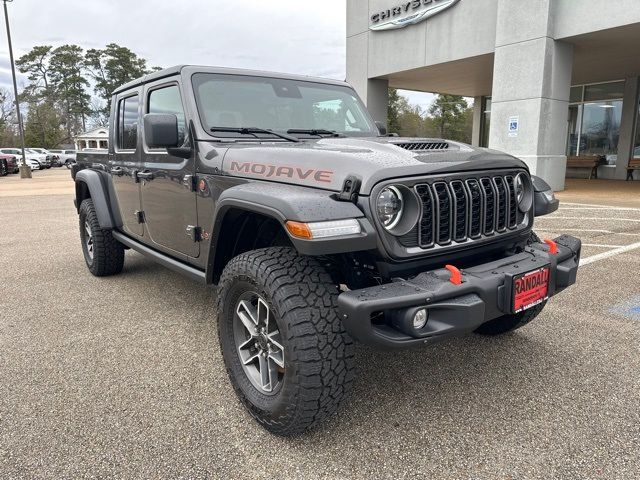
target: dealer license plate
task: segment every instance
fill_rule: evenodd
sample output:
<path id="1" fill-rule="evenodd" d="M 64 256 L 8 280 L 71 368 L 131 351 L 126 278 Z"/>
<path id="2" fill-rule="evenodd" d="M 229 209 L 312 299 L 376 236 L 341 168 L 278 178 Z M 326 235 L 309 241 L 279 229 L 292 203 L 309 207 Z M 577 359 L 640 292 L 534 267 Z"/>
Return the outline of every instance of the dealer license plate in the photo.
<path id="1" fill-rule="evenodd" d="M 513 310 L 515 314 L 539 304 L 548 299 L 549 267 L 543 267 L 536 270 L 532 271 L 513 277 Z"/>

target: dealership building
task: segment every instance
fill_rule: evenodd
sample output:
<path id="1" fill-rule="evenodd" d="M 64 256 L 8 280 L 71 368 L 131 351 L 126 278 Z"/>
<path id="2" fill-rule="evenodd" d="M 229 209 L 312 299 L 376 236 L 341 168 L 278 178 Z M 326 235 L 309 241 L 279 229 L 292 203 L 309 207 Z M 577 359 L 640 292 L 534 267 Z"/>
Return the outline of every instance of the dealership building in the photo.
<path id="1" fill-rule="evenodd" d="M 512 153 L 527 163 L 532 172 L 544 178 L 558 191 L 564 187 L 565 177 L 590 175 L 589 165 L 597 165 L 598 178 L 625 179 L 630 159 L 640 158 L 639 95 L 640 58 L 640 0 L 347 0 L 347 79 L 356 89 L 376 120 L 386 122 L 388 87 L 474 97 L 474 120 L 472 144 Z"/>

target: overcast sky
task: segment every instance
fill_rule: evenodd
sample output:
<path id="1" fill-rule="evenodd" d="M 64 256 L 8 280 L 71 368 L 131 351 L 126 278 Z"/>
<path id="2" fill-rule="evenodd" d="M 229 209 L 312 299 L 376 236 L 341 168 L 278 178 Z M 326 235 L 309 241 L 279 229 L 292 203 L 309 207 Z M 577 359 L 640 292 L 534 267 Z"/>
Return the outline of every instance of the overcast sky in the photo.
<path id="1" fill-rule="evenodd" d="M 77 44 L 85 48 L 102 48 L 111 41 L 125 46 L 147 59 L 150 66 L 166 67 L 183 63 L 259 69 L 345 79 L 346 0 L 324 0 L 320 2 L 305 0 L 173 0 L 15 0 L 8 4 L 15 58 L 19 57 L 36 45 L 50 45 Z M 0 55 L 0 84 L 6 87 L 11 85 L 10 67 L 4 22 L 1 22 Z M 426 109 L 433 96 L 429 94 L 410 93 L 410 100 Z"/>

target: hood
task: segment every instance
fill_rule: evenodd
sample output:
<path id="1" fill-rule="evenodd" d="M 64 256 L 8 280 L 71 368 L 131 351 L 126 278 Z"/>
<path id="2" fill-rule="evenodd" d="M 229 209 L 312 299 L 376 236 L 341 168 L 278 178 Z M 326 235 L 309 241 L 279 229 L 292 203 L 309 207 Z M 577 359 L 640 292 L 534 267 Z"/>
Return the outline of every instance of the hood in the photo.
<path id="1" fill-rule="evenodd" d="M 489 169 L 527 167 L 522 161 L 504 153 L 441 139 L 386 137 L 368 138 L 327 138 L 319 140 L 304 140 L 299 143 L 271 142 L 230 144 L 223 160 L 222 169 L 227 175 L 308 186 L 335 191 L 340 191 L 347 176 L 351 175 L 359 177 L 362 182 L 360 194 L 368 195 L 375 184 L 383 180 L 405 177 Z"/>

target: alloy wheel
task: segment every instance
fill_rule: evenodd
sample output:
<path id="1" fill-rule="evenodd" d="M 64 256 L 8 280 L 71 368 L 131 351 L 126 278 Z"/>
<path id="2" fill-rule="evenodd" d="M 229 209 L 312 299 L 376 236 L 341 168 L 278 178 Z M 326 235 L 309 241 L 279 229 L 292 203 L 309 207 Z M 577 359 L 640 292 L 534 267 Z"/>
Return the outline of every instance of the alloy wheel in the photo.
<path id="1" fill-rule="evenodd" d="M 84 238 L 87 254 L 92 261 L 94 256 L 93 245 L 94 247 L 93 241 L 93 237 L 91 228 L 88 222 L 86 220 L 84 224 L 85 232 L 85 240 Z"/>
<path id="2" fill-rule="evenodd" d="M 234 311 L 233 329 L 236 348 L 244 371 L 251 384 L 263 394 L 275 394 L 282 384 L 284 377 L 285 366 L 284 362 L 285 354 L 278 326 L 266 301 L 256 293 L 248 292 L 241 296 Z"/>

